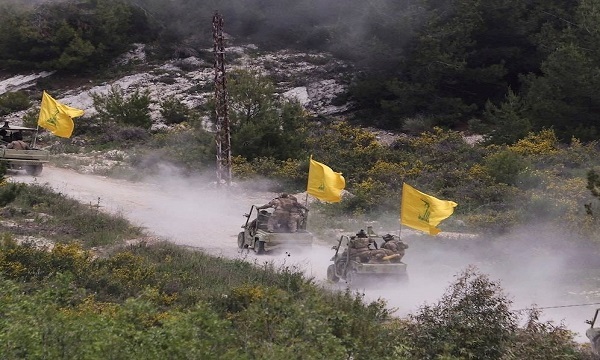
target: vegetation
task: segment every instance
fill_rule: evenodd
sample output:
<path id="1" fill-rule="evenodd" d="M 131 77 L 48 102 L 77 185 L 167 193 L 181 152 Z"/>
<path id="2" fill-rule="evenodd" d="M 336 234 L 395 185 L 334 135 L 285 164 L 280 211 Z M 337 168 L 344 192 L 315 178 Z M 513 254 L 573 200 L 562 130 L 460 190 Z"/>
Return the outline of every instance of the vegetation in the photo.
<path id="1" fill-rule="evenodd" d="M 598 0 L 568 1 L 467 0 L 402 2 L 386 1 L 352 1 L 343 5 L 303 0 L 273 2 L 224 0 L 219 3 L 231 35 L 241 41 L 254 41 L 265 49 L 292 48 L 329 51 L 353 63 L 352 83 L 348 95 L 356 109 L 345 121 L 327 117 L 310 118 L 297 103 L 280 100 L 271 79 L 252 71 L 233 72 L 229 80 L 234 179 L 272 178 L 278 183 L 274 190 L 304 191 L 310 155 L 345 175 L 348 193 L 339 204 L 316 204 L 313 209 L 334 222 L 342 218 L 397 218 L 403 181 L 435 196 L 459 203 L 454 216 L 470 230 L 482 233 L 501 233 L 532 222 L 551 225 L 572 235 L 568 240 L 598 244 L 599 171 L 596 83 L 600 58 L 597 53 Z M 1 217 L 28 224 L 15 231 L 1 224 L 0 273 L 0 350 L 1 358 L 179 358 L 276 359 L 291 358 L 418 359 L 589 359 L 564 327 L 539 322 L 539 311 L 531 309 L 524 328 L 499 285 L 474 269 L 465 270 L 437 304 L 425 306 L 407 319 L 396 319 L 381 301 L 365 304 L 360 294 L 326 292 L 296 269 L 213 258 L 165 243 L 147 244 L 140 230 L 97 210 L 100 204 L 82 205 L 40 187 L 0 182 Z M 209 26 L 197 37 L 197 19 L 211 19 L 214 4 L 151 0 L 93 0 L 45 2 L 27 8 L 16 1 L 0 0 L 0 68 L 12 70 L 106 71 L 114 59 L 136 41 L 149 43 L 152 56 L 173 57 L 198 52 L 211 42 Z M 93 96 L 98 116 L 76 126 L 74 140 L 60 140 L 53 147 L 59 153 L 99 150 L 130 148 L 127 154 L 116 155 L 139 175 L 153 171 L 162 160 L 173 163 L 192 173 L 213 168 L 215 155 L 210 105 L 192 109 L 172 96 L 152 105 L 147 91 L 139 90 L 129 97 L 117 87 L 107 95 Z M 26 93 L 16 92 L 0 96 L 0 116 L 29 107 Z M 376 126 L 407 133 L 387 146 L 361 125 Z M 41 236 L 55 245 L 44 248 L 19 241 L 25 236 Z M 167 129 L 152 129 L 151 105 L 157 106 Z M 463 130 L 484 134 L 482 142 L 474 144 L 466 142 Z M 122 247 L 122 240 L 142 239 L 136 246 Z M 27 123 L 35 124 L 34 112 L 28 113 Z M 448 222 L 440 227 L 451 231 L 456 224 Z M 101 246 L 100 256 L 91 250 Z"/>
<path id="2" fill-rule="evenodd" d="M 51 226 L 59 235 L 50 243 L 22 242 L 23 234 L 11 232 L 0 223 L 0 296 L 3 306 L 0 321 L 0 356 L 4 359 L 58 359 L 70 357 L 129 359 L 133 358 L 282 359 L 286 358 L 321 359 L 339 358 L 370 359 L 460 359 L 475 358 L 498 359 L 590 359 L 590 355 L 573 341 L 573 334 L 561 326 L 537 321 L 538 312 L 533 310 L 524 328 L 518 325 L 519 316 L 509 310 L 510 303 L 498 285 L 474 268 L 465 269 L 438 304 L 423 307 L 407 319 L 397 319 L 383 301 L 365 302 L 362 295 L 348 291 L 334 292 L 321 288 L 311 279 L 305 278 L 299 269 L 283 266 L 276 269 L 271 263 L 253 264 L 241 259 L 224 260 L 163 242 L 148 243 L 138 229 L 125 226 L 122 219 L 104 215 L 84 204 L 79 204 L 37 185 L 21 185 L 21 191 L 2 210 L 12 209 L 12 218 L 21 228 L 45 226 L 48 216 L 66 226 Z M 99 254 L 90 238 L 98 227 L 113 229 Z M 83 221 L 72 214 L 94 212 L 97 216 Z M 134 236 L 140 240 L 134 245 L 124 246 L 122 241 Z M 72 237 L 74 223 L 80 223 L 78 236 Z M 65 215 L 66 203 L 74 209 Z M 0 187 L 7 192 L 8 184 Z"/>

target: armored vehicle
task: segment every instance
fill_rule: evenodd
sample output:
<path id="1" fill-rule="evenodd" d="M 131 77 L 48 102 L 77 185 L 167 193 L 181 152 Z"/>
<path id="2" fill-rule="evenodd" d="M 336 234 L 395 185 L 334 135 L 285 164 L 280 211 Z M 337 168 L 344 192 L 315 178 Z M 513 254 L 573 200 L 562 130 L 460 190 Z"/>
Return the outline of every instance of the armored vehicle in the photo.
<path id="1" fill-rule="evenodd" d="M 247 221 L 241 226 L 244 230 L 238 234 L 238 247 L 241 249 L 252 249 L 258 254 L 265 254 L 280 249 L 303 249 L 312 247 L 313 239 L 313 235 L 306 230 L 306 213 L 302 218 L 299 224 L 296 232 L 290 232 L 285 224 L 276 224 L 275 228 L 273 232 L 269 232 L 267 226 L 269 219 L 272 215 L 272 210 L 258 210 L 254 204 L 248 213 L 244 215 Z"/>
<path id="2" fill-rule="evenodd" d="M 328 266 L 327 271 L 327 279 L 333 282 L 337 282 L 341 279 L 350 285 L 359 283 L 363 280 L 371 280 L 375 279 L 396 281 L 403 283 L 408 281 L 407 265 L 401 261 L 403 254 L 396 253 L 396 254 L 385 255 L 382 250 L 378 250 L 384 241 L 382 237 L 376 235 L 369 231 L 368 237 L 369 247 L 356 251 L 354 244 L 355 238 L 343 234 L 339 239 L 337 245 L 333 246 L 335 253 L 331 260 L 333 263 Z"/>
<path id="3" fill-rule="evenodd" d="M 43 164 L 49 162 L 49 152 L 36 147 L 35 141 L 38 129 L 11 125 L 6 120 L 4 124 L 0 129 L 0 161 L 4 163 L 9 170 L 25 170 L 30 175 L 36 176 L 42 173 L 43 168 Z M 14 140 L 22 140 L 27 145 L 25 150 L 20 147 L 11 145 Z"/>

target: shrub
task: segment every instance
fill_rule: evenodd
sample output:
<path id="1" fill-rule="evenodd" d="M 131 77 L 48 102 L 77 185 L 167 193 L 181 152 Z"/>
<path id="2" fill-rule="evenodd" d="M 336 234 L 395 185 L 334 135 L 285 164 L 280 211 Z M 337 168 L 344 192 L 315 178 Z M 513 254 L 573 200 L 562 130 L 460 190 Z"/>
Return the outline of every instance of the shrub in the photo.
<path id="1" fill-rule="evenodd" d="M 160 112 L 163 117 L 166 124 L 178 124 L 183 122 L 187 120 L 191 116 L 191 112 L 189 108 L 183 103 L 174 96 L 170 96 L 159 103 L 161 108 Z"/>
<path id="2" fill-rule="evenodd" d="M 523 157 L 516 152 L 509 149 L 498 151 L 487 156 L 484 160 L 485 167 L 488 173 L 493 177 L 496 182 L 510 185 L 514 185 L 520 172 L 524 170 L 527 166 L 527 164 Z"/>
<path id="3" fill-rule="evenodd" d="M 26 93 L 21 91 L 17 91 L 15 92 L 8 92 L 0 95 L 0 117 L 17 111 L 28 109 L 30 107 L 31 103 Z"/>
<path id="4" fill-rule="evenodd" d="M 114 122 L 140 127 L 148 130 L 152 125 L 152 120 L 150 116 L 149 107 L 151 102 L 149 89 L 141 92 L 137 88 L 133 93 L 126 97 L 123 89 L 118 86 L 111 86 L 109 93 L 105 95 L 97 94 L 92 94 L 94 106 L 98 113 L 98 117 L 100 121 L 105 123 Z"/>
<path id="5" fill-rule="evenodd" d="M 0 206 L 5 206 L 10 203 L 14 201 L 21 191 L 25 185 L 17 183 L 4 183 L 3 173 L 2 173 L 0 185 Z"/>
<path id="6" fill-rule="evenodd" d="M 492 281 L 486 276 L 477 272 L 475 268 L 471 267 L 459 275 L 437 304 L 423 306 L 417 314 L 410 316 L 416 322 L 410 331 L 410 336 L 415 357 L 421 359 L 460 359 L 464 358 L 479 359 L 502 359 L 513 334 L 517 328 L 517 319 L 509 310 L 511 302 L 503 293 L 498 283 Z"/>
<path id="7" fill-rule="evenodd" d="M 540 155 L 556 153 L 559 149 L 559 141 L 553 130 L 549 129 L 545 129 L 537 133 L 530 133 L 524 138 L 519 140 L 513 145 L 508 148 L 511 150 L 522 155 Z"/>

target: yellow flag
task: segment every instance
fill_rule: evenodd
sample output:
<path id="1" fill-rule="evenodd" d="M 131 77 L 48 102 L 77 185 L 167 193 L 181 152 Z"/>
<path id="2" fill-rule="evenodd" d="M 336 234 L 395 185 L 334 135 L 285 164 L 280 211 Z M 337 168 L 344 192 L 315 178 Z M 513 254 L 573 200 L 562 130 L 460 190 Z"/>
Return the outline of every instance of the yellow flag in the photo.
<path id="1" fill-rule="evenodd" d="M 42 99 L 40 113 L 38 119 L 38 125 L 51 131 L 54 135 L 66 138 L 71 137 L 73 131 L 74 125 L 72 118 L 81 116 L 84 114 L 84 110 L 77 109 L 60 103 L 54 99 L 44 91 Z"/>
<path id="2" fill-rule="evenodd" d="M 402 191 L 401 214 L 401 224 L 429 233 L 431 235 L 435 235 L 442 231 L 435 227 L 443 220 L 452 215 L 454 209 L 458 204 L 452 201 L 438 199 L 434 197 L 421 192 L 405 183 L 404 182 Z"/>
<path id="3" fill-rule="evenodd" d="M 323 164 L 313 160 L 311 155 L 308 178 L 307 193 L 321 200 L 329 202 L 337 202 L 341 201 L 341 193 L 345 186 L 345 180 L 341 173 L 334 172 L 331 168 Z"/>

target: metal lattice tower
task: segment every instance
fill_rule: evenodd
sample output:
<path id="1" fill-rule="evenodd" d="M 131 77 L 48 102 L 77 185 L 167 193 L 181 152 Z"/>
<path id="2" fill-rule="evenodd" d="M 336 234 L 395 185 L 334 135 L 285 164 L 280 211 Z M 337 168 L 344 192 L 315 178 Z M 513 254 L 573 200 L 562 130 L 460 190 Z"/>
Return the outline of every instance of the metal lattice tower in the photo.
<path id="1" fill-rule="evenodd" d="M 215 12 L 213 18 L 214 64 L 215 109 L 216 125 L 217 166 L 217 181 L 218 185 L 226 184 L 231 185 L 232 176 L 231 175 L 231 145 L 230 126 L 228 114 L 226 79 L 224 53 L 223 19 L 219 13 Z"/>

